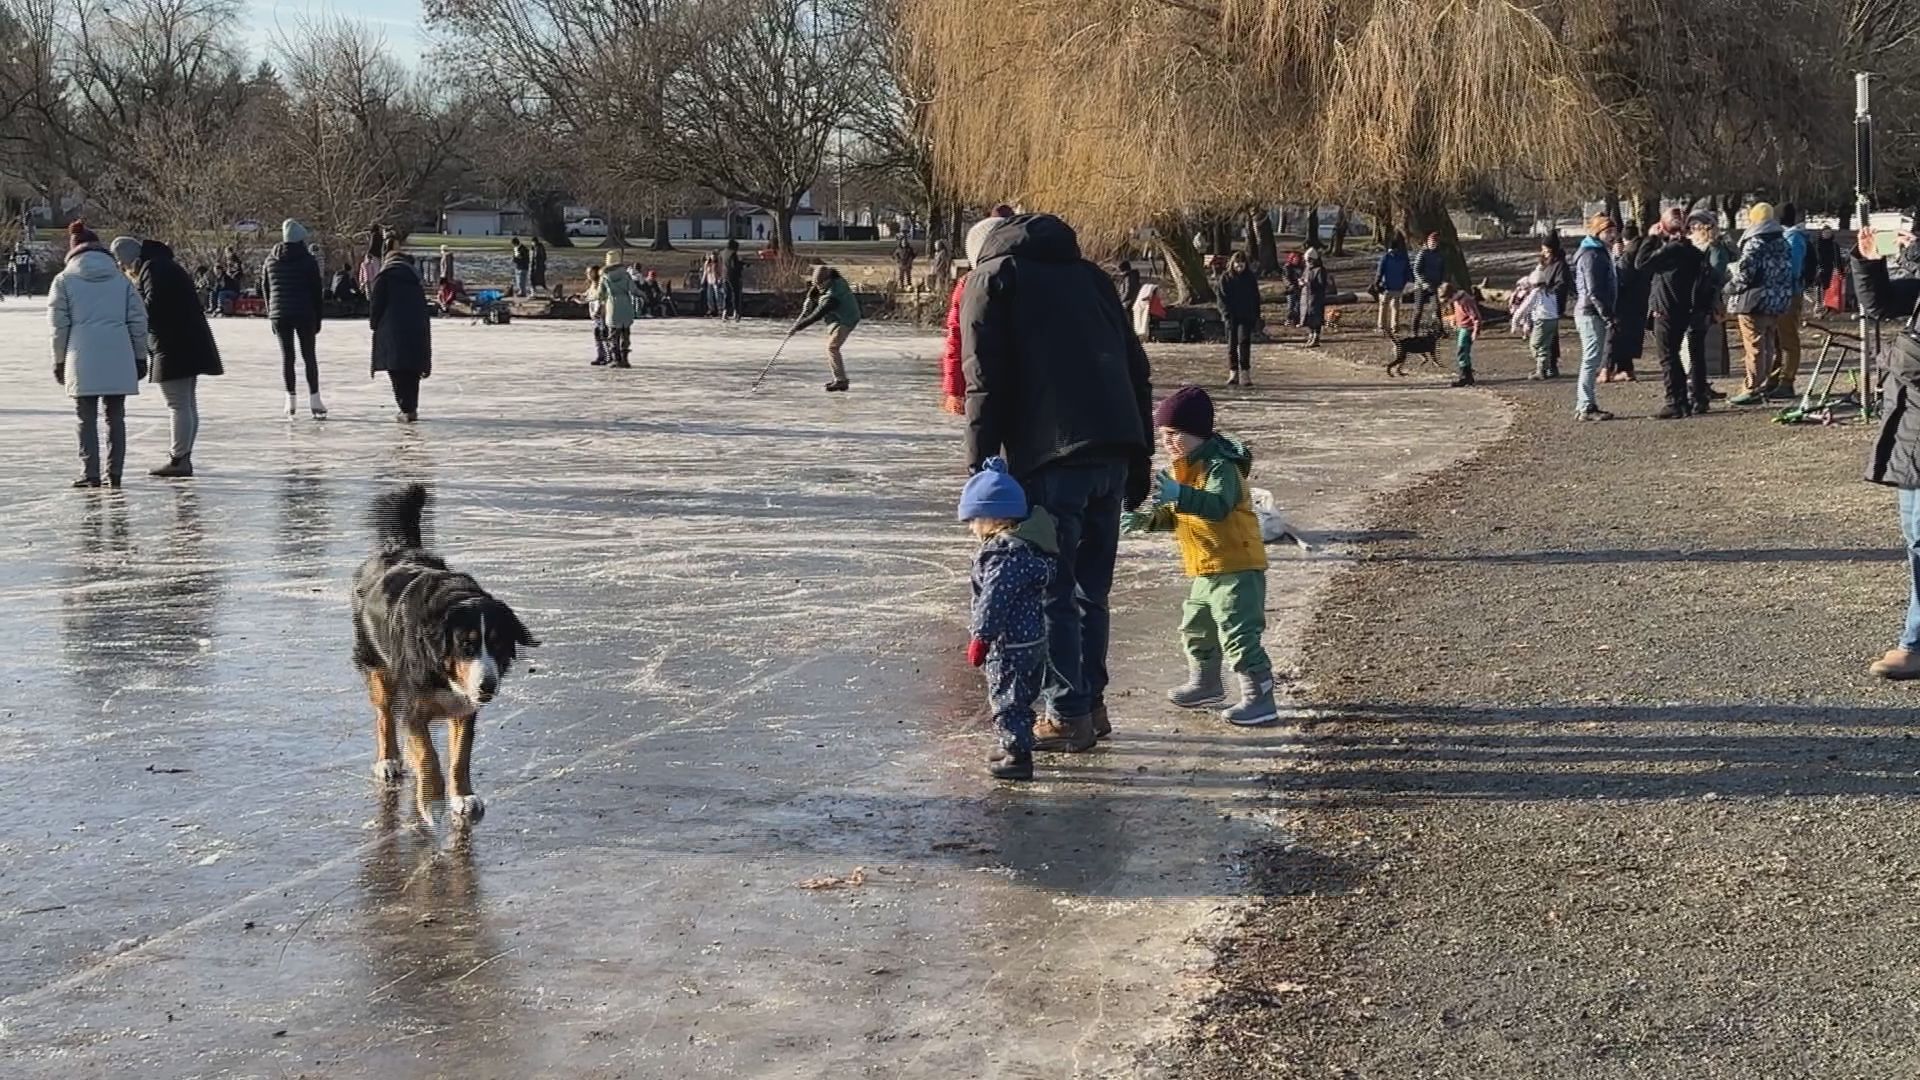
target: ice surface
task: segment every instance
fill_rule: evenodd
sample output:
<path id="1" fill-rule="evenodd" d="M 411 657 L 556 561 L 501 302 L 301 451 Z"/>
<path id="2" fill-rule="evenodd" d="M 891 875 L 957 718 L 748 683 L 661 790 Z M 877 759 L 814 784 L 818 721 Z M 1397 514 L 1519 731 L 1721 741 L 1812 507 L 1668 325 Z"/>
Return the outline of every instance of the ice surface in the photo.
<path id="1" fill-rule="evenodd" d="M 1177 562 L 1163 540 L 1126 543 L 1117 603 L 1115 738 L 1107 750 L 1050 766 L 1030 789 L 993 788 L 980 774 L 989 745 L 979 678 L 962 661 L 969 540 L 951 514 L 961 477 L 958 421 L 937 412 L 936 339 L 870 323 L 848 345 L 853 393 L 825 395 L 820 333 L 797 340 L 759 393 L 745 392 L 782 328 L 676 320 L 635 326 L 633 371 L 593 369 L 585 324 L 440 325 L 418 426 L 395 425 L 385 382 L 367 379 L 367 328 L 330 323 L 319 339 L 330 420 L 282 419 L 278 352 L 263 321 L 216 321 L 228 375 L 202 382 L 203 427 L 191 482 L 147 479 L 166 454 L 166 408 L 154 387 L 132 402 L 126 490 L 77 493 L 70 403 L 50 379 L 43 308 L 0 303 L 0 536 L 0 816 L 0 1075 L 430 1077 L 1116 1075 L 1189 999 L 1196 956 L 1186 937 L 1241 890 L 1234 853 L 1269 827 L 1254 819 L 1260 763 L 1290 750 L 1287 732 L 1243 733 L 1159 707 L 1155 687 L 1176 675 Z M 513 604 L 543 642 L 481 717 L 474 775 L 489 812 L 471 831 L 410 829 L 403 800 L 373 781 L 370 710 L 349 659 L 348 582 L 369 544 L 362 509 L 376 490 L 413 478 L 435 485 L 439 551 Z M 1223 414 L 1261 448 L 1259 481 L 1308 529 L 1346 524 L 1370 492 L 1431 466 L 1496 421 L 1496 410 L 1311 368 Z M 1337 562 L 1280 554 L 1271 594 L 1279 640 Z M 803 891 L 795 883 L 858 868 L 862 885 Z"/>

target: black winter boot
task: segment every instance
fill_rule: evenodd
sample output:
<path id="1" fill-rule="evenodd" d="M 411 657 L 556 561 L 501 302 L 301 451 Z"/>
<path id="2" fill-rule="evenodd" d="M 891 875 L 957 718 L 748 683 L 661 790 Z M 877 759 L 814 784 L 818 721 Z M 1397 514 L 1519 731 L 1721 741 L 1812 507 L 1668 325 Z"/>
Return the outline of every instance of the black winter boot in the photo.
<path id="1" fill-rule="evenodd" d="M 999 756 L 989 762 L 989 773 L 993 778 L 1006 780 L 1027 781 L 1033 778 L 1033 757 L 1031 752 L 1023 752 L 1010 749 L 1003 749 Z"/>

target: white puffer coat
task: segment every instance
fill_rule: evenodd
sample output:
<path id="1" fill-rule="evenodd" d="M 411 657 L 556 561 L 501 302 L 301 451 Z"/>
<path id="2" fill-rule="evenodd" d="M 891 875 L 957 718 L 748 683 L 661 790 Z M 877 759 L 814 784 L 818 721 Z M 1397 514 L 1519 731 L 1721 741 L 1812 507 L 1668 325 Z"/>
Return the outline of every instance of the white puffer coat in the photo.
<path id="1" fill-rule="evenodd" d="M 62 272 L 53 279 L 49 304 L 53 362 L 65 365 L 65 387 L 72 397 L 138 395 L 140 381 L 135 357 L 144 355 L 148 335 L 146 310 L 134 285 L 120 271 L 112 256 L 96 245 L 71 253 Z"/>

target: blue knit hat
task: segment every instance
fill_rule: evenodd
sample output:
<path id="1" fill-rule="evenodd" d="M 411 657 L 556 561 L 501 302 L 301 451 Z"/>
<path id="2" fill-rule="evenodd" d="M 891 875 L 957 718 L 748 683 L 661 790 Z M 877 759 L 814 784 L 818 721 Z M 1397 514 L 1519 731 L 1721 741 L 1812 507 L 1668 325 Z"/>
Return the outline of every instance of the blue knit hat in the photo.
<path id="1" fill-rule="evenodd" d="M 963 489 L 958 509 L 958 520 L 964 522 L 980 519 L 1024 520 L 1029 514 L 1027 499 L 1019 482 L 1008 474 L 1005 461 L 997 456 L 986 460 L 979 471 L 968 480 Z"/>

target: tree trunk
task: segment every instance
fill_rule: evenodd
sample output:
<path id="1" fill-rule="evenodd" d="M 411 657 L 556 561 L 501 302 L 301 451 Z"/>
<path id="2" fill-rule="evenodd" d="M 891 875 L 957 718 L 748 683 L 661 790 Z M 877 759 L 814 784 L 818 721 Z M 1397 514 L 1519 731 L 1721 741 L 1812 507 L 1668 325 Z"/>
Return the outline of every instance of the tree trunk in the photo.
<path id="1" fill-rule="evenodd" d="M 566 232 L 564 216 L 564 202 L 559 196 L 545 193 L 531 196 L 526 199 L 527 215 L 535 233 L 550 247 L 570 249 L 573 245 Z"/>
<path id="2" fill-rule="evenodd" d="M 1220 217 L 1209 218 L 1207 231 L 1209 242 L 1207 255 L 1226 255 L 1232 250 L 1232 227 L 1229 219 Z"/>
<path id="3" fill-rule="evenodd" d="M 1617 222 L 1623 221 L 1621 200 L 1617 191 L 1610 189 L 1604 195 L 1603 210 L 1610 220 Z"/>
<path id="4" fill-rule="evenodd" d="M 1317 205 L 1307 211 L 1302 232 L 1303 236 L 1303 247 L 1312 247 L 1318 243 L 1319 235 L 1319 217 Z"/>
<path id="5" fill-rule="evenodd" d="M 1451 216 L 1444 201 L 1432 195 L 1423 195 L 1405 201 L 1406 214 L 1405 231 L 1410 243 L 1424 244 L 1427 234 L 1439 234 L 1439 246 L 1446 259 L 1448 279 L 1459 287 L 1467 287 L 1470 283 L 1468 268 Z"/>
<path id="6" fill-rule="evenodd" d="M 1281 269 L 1278 246 L 1271 214 L 1263 207 L 1254 207 L 1250 214 L 1250 222 L 1254 236 L 1257 259 L 1256 264 L 1261 274 L 1275 274 Z"/>
<path id="7" fill-rule="evenodd" d="M 1660 217 L 1660 198 L 1658 193 L 1652 189 L 1642 188 L 1634 192 L 1631 199 L 1632 220 L 1643 232 Z"/>
<path id="8" fill-rule="evenodd" d="M 775 240 L 778 252 L 784 258 L 792 258 L 795 254 L 793 234 L 793 223 L 799 200 L 795 199 L 787 204 L 773 207 L 775 222 Z"/>
<path id="9" fill-rule="evenodd" d="M 653 236 L 648 250 L 657 251 L 671 251 L 676 250 L 669 235 L 669 219 L 663 215 L 656 215 L 653 219 Z"/>
<path id="10" fill-rule="evenodd" d="M 1204 260 L 1187 235 L 1187 223 L 1177 218 L 1167 218 L 1156 222 L 1155 239 L 1165 260 L 1175 292 L 1174 302 L 1181 304 L 1209 304 L 1215 301 L 1213 285 L 1206 272 Z"/>
<path id="11" fill-rule="evenodd" d="M 1854 208 L 1850 204 L 1839 211 L 1837 233 L 1845 233 L 1853 228 L 1851 223 L 1854 212 Z"/>
<path id="12" fill-rule="evenodd" d="M 1738 228 L 1737 216 L 1739 207 L 1740 198 L 1738 194 L 1722 196 L 1721 203 L 1721 208 L 1727 222 L 1726 227 L 1727 231 L 1732 232 Z"/>
<path id="13" fill-rule="evenodd" d="M 1333 228 L 1330 253 L 1333 256 L 1344 256 L 1346 234 L 1350 221 L 1350 214 L 1348 208 L 1343 204 L 1337 207 Z"/>

